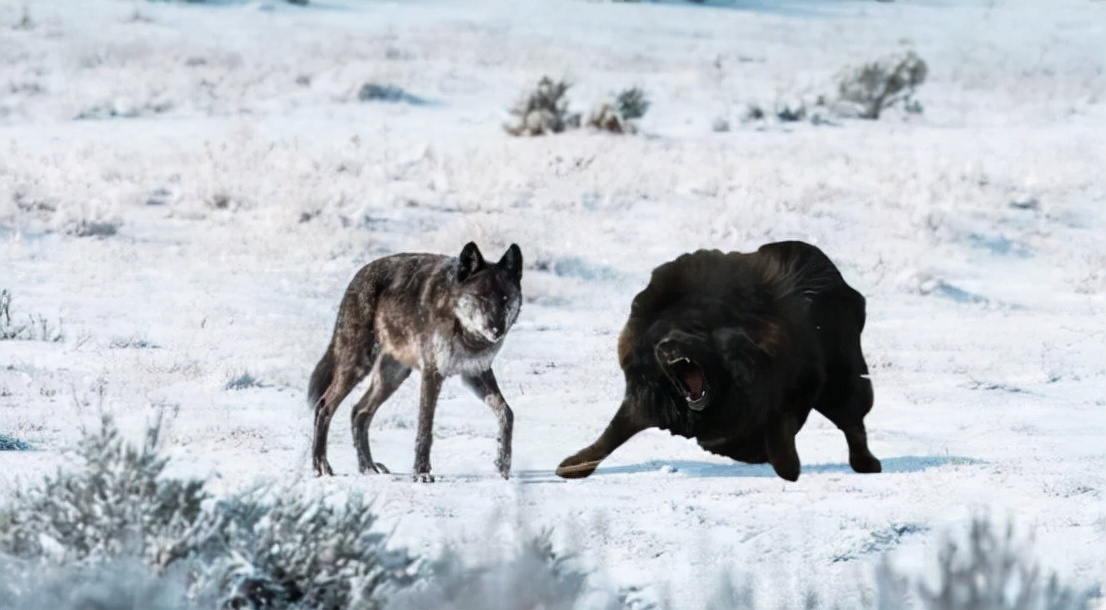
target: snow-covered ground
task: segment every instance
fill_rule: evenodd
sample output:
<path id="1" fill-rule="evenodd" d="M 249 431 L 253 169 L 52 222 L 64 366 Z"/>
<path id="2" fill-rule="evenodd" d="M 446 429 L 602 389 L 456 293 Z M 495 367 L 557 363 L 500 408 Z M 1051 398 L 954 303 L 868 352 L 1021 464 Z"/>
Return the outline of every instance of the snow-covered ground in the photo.
<path id="1" fill-rule="evenodd" d="M 963 531 L 972 515 L 987 511 L 1033 536 L 1040 561 L 1076 586 L 1102 583 L 1106 558 L 1106 238 L 1106 3 L 1094 0 L 958 1 L 739 0 L 716 5 L 591 3 L 570 1 L 386 2 L 319 0 L 304 8 L 271 2 L 209 6 L 122 1 L 0 0 L 0 288 L 11 291 L 13 317 L 40 316 L 64 333 L 64 341 L 0 341 L 0 431 L 34 444 L 40 451 L 0 453 L 0 490 L 26 484 L 65 462 L 64 452 L 104 410 L 134 433 L 160 408 L 171 412 L 169 443 L 175 473 L 208 478 L 229 491 L 266 479 L 325 493 L 356 489 L 375 495 L 399 543 L 421 552 L 452 542 L 472 553 L 495 552 L 497 537 L 545 527 L 619 585 L 647 585 L 682 608 L 700 608 L 722 572 L 755 576 L 764 607 L 794 607 L 811 588 L 824 600 L 858 598 L 885 550 L 899 566 L 929 569 L 943 533 Z M 877 401 L 866 423 L 884 474 L 852 474 L 841 434 L 816 414 L 798 437 L 804 471 L 798 483 L 783 482 L 769 467 L 734 464 L 660 431 L 644 432 L 617 452 L 588 480 L 565 482 L 551 472 L 561 459 L 595 439 L 622 398 L 614 344 L 633 297 L 655 266 L 696 247 L 747 250 L 778 239 L 803 239 L 822 247 L 869 301 L 864 341 Z M 526 257 L 524 309 L 494 367 L 516 417 L 513 480 L 505 482 L 494 473 L 495 418 L 454 379 L 447 383 L 436 419 L 432 486 L 410 483 L 418 383 L 409 381 L 376 417 L 371 434 L 375 456 L 399 475 L 357 476 L 346 407 L 338 412 L 329 447 L 336 478 L 312 477 L 306 380 L 328 341 L 341 292 L 360 265 L 397 250 L 457 253 L 471 239 L 491 258 L 516 241 Z M 890 110 L 880 121 L 838 120 L 833 124 L 741 122 L 745 106 L 832 94 L 839 69 L 905 49 L 913 49 L 930 66 L 919 116 Z M 543 75 L 570 80 L 572 109 L 584 112 L 618 90 L 640 85 L 653 103 L 633 137 L 582 130 L 525 140 L 506 135 L 507 108 Z M 356 93 L 367 82 L 400 87 L 425 103 L 360 102 Z M 246 374 L 249 388 L 227 389 Z"/>

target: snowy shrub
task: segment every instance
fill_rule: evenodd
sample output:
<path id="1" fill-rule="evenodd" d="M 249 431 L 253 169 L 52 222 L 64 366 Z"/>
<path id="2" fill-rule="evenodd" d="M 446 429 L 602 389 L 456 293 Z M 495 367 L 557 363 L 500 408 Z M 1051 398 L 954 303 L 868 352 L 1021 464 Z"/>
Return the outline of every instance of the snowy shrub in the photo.
<path id="1" fill-rule="evenodd" d="M 15 493 L 0 509 L 0 607 L 16 610 L 47 607 L 59 610 L 94 608 L 132 609 L 251 608 L 380 610 L 386 608 L 580 608 L 586 598 L 589 608 L 618 608 L 618 598 L 586 587 L 587 573 L 570 567 L 567 557 L 554 553 L 547 533 L 527 541 L 513 557 L 491 565 L 470 567 L 454 554 L 432 561 L 421 561 L 402 550 L 388 549 L 388 535 L 375 529 L 377 518 L 370 504 L 354 493 L 341 502 L 260 487 L 219 500 L 209 494 L 200 480 L 182 480 L 164 476 L 167 459 L 159 454 L 161 418 L 149 426 L 140 448 L 126 443 L 109 417 L 102 418 L 98 431 L 87 434 L 75 452 L 74 467 L 47 478 L 40 487 Z"/>
<path id="2" fill-rule="evenodd" d="M 199 519 L 192 539 L 172 552 L 176 555 L 194 557 L 202 568 L 192 584 L 195 592 L 221 591 L 225 608 L 293 607 L 298 609 L 341 608 L 367 610 L 383 608 L 388 595 L 414 583 L 419 577 L 415 559 L 401 551 L 387 549 L 388 535 L 374 530 L 377 516 L 360 496 L 351 495 L 342 503 L 331 503 L 322 498 L 305 498 L 260 488 L 218 502 Z"/>
<path id="3" fill-rule="evenodd" d="M 648 109 L 650 104 L 643 90 L 637 87 L 621 91 L 613 100 L 602 103 L 592 112 L 588 119 L 587 124 L 595 128 L 616 133 L 635 133 L 637 129 L 633 121 L 643 116 Z"/>
<path id="4" fill-rule="evenodd" d="M 160 576 L 141 562 L 133 559 L 116 561 L 94 566 L 64 566 L 44 571 L 25 562 L 5 561 L 0 558 L 0 573 L 6 578 L 0 579 L 0 608 L 7 610 L 190 610 L 199 610 L 204 607 L 187 599 L 184 576 L 173 572 Z"/>
<path id="5" fill-rule="evenodd" d="M 594 595 L 587 608 L 622 608 L 616 595 L 597 591 L 590 591 L 587 585 L 588 574 L 572 566 L 571 556 L 554 553 L 549 530 L 540 535 L 526 540 L 513 556 L 494 564 L 477 568 L 469 568 L 454 551 L 428 565 L 426 586 L 411 589 L 396 596 L 388 608 L 398 610 L 472 610 L 493 608 L 497 610 L 527 610 L 539 608 L 546 610 L 569 610 L 580 607 L 581 600 L 590 595 Z"/>
<path id="6" fill-rule="evenodd" d="M 32 19 L 27 5 L 22 6 L 22 15 L 20 20 L 12 26 L 12 29 L 19 30 L 26 30 L 28 31 L 34 29 L 35 23 Z"/>
<path id="7" fill-rule="evenodd" d="M 901 100 L 908 111 L 920 112 L 921 106 L 912 97 L 916 88 L 924 82 L 927 74 L 927 64 L 911 50 L 901 54 L 896 54 L 856 67 L 848 68 L 840 73 L 837 80 L 839 101 L 846 107 L 853 109 L 860 118 L 878 119 L 882 111 Z"/>
<path id="8" fill-rule="evenodd" d="M 46 478 L 41 487 L 27 491 L 17 490 L 7 506 L 0 507 L 0 554 L 61 565 L 97 564 L 133 555 L 155 564 L 162 549 L 186 538 L 201 512 L 201 504 L 208 498 L 201 481 L 185 481 L 161 477 L 168 459 L 158 455 L 160 423 L 148 428 L 142 447 L 136 447 L 124 442 L 110 418 L 104 417 L 98 432 L 84 435 L 75 454 L 76 468 Z"/>
<path id="9" fill-rule="evenodd" d="M 252 388 L 258 388 L 263 387 L 262 382 L 246 371 L 229 379 L 224 385 L 224 389 L 229 390 L 240 390 Z"/>
<path id="10" fill-rule="evenodd" d="M 1096 595 L 1093 591 L 1078 591 L 1060 584 L 1055 573 L 1044 578 L 1039 567 L 1026 548 L 1015 540 L 1012 526 L 1008 525 L 1002 534 L 997 532 L 991 520 L 977 517 L 971 524 L 966 544 L 948 538 L 938 554 L 939 579 L 934 587 L 921 582 L 916 586 L 926 610 L 1085 610 Z"/>
<path id="11" fill-rule="evenodd" d="M 59 327 L 54 327 L 43 316 L 29 314 L 26 322 L 13 322 L 10 308 L 12 300 L 12 294 L 7 289 L 0 289 L 0 340 L 38 340 L 50 342 L 60 342 L 64 340 L 64 336 Z"/>
<path id="12" fill-rule="evenodd" d="M 517 124 L 505 126 L 508 133 L 518 136 L 532 136 L 559 133 L 570 127 L 578 127 L 580 115 L 568 114 L 568 101 L 565 95 L 570 85 L 563 81 L 555 82 L 547 76 L 543 76 L 534 91 L 524 96 L 509 112 L 517 118 Z"/>
<path id="13" fill-rule="evenodd" d="M 20 451 L 29 450 L 33 447 L 27 443 L 21 440 L 14 438 L 0 432 L 0 451 Z"/>
<path id="14" fill-rule="evenodd" d="M 373 83 L 366 83 L 360 89 L 358 93 L 358 99 L 361 101 L 377 101 L 395 103 L 405 103 L 415 105 L 420 105 L 427 104 L 425 100 L 409 93 L 403 89 L 399 87 L 391 85 L 381 85 Z"/>
<path id="15" fill-rule="evenodd" d="M 121 223 L 114 221 L 107 221 L 99 222 L 93 221 L 81 220 L 66 226 L 66 233 L 78 237 L 109 237 L 116 234 Z"/>

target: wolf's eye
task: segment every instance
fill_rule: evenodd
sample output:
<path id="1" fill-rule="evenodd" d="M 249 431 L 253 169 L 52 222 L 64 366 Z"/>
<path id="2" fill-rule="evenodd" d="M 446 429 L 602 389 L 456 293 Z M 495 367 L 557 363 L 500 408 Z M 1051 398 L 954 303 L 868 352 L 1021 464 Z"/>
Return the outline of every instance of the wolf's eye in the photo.
<path id="1" fill-rule="evenodd" d="M 502 301 L 503 303 L 507 303 L 509 299 L 510 298 L 506 295 L 503 295 L 502 297 Z"/>

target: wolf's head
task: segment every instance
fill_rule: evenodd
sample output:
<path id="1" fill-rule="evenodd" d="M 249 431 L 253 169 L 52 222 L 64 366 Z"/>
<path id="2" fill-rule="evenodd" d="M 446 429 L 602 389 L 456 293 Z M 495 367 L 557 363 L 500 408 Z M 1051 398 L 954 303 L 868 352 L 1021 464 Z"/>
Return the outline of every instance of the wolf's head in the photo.
<path id="1" fill-rule="evenodd" d="M 521 307 L 521 292 L 520 285 L 523 263 L 520 249 L 516 244 L 512 244 L 497 263 L 487 263 L 475 243 L 471 242 L 465 245 L 459 257 L 456 278 L 459 294 L 453 312 L 468 341 L 480 344 L 493 344 L 501 341 L 515 321 Z"/>

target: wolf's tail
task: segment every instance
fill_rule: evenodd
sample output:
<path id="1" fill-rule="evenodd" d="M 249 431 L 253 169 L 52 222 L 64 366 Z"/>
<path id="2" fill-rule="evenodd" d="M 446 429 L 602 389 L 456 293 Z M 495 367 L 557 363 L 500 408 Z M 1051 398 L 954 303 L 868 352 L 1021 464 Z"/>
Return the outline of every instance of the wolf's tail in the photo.
<path id="1" fill-rule="evenodd" d="M 308 403 L 310 408 L 314 409 L 332 381 L 334 373 L 335 359 L 333 345 L 327 347 L 326 353 L 316 366 L 310 378 L 308 392 Z"/>

